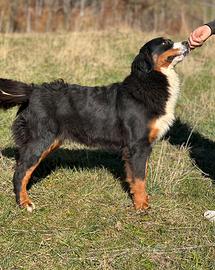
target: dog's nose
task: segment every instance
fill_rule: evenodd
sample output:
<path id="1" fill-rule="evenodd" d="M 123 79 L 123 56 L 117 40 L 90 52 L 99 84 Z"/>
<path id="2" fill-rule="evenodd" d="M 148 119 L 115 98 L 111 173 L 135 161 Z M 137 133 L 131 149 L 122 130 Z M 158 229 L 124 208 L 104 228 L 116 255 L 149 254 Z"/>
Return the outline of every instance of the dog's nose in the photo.
<path id="1" fill-rule="evenodd" d="M 189 47 L 188 41 L 182 41 L 182 46 L 183 44 L 186 48 L 190 48 Z"/>
<path id="2" fill-rule="evenodd" d="M 186 56 L 190 51 L 189 45 L 188 41 L 182 41 L 181 43 L 184 47 L 183 51 L 183 55 Z"/>

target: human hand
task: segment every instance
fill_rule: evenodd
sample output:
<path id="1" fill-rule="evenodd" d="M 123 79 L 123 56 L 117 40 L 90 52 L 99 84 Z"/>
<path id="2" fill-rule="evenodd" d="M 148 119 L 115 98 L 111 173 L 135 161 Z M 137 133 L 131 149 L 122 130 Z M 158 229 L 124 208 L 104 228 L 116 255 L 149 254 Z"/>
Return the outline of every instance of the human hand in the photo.
<path id="1" fill-rule="evenodd" d="M 188 39 L 188 42 L 191 49 L 202 46 L 203 43 L 210 37 L 211 33 L 211 28 L 208 26 L 206 24 L 195 29 L 190 35 Z"/>

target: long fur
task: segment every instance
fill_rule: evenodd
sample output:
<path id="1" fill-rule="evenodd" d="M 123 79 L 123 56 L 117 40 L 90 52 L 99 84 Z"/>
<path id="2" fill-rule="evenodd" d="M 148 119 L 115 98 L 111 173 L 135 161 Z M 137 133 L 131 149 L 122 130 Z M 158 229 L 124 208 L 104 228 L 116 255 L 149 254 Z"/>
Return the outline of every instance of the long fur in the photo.
<path id="1" fill-rule="evenodd" d="M 30 85 L 25 84 L 25 83 L 1 78 L 0 81 L 0 108 L 4 109 L 8 109 L 14 106 L 23 104 L 23 103 L 27 102 L 33 90 L 32 86 Z"/>
<path id="2" fill-rule="evenodd" d="M 173 41 L 157 38 L 145 44 L 132 63 L 131 72 L 122 82 L 112 84 L 107 86 L 91 87 L 65 83 L 61 80 L 40 85 L 29 84 L 0 78 L 0 108 L 8 109 L 16 105 L 20 106 L 17 117 L 12 127 L 14 139 L 19 150 L 19 158 L 13 180 L 17 202 L 22 206 L 27 204 L 27 208 L 31 207 L 31 203 L 27 198 L 23 199 L 27 179 L 42 159 L 60 143 L 67 139 L 83 143 L 89 146 L 99 146 L 103 148 L 111 148 L 126 154 L 126 171 L 132 194 L 134 194 L 134 202 L 136 209 L 147 208 L 147 198 L 145 190 L 145 179 L 147 162 L 152 148 L 153 142 L 164 134 L 172 123 L 174 116 L 174 109 L 179 90 L 174 71 L 168 71 L 169 62 L 165 62 L 165 71 L 157 69 L 160 64 L 155 62 L 155 54 L 157 59 L 168 51 L 168 56 L 176 52 L 172 50 Z M 141 191 L 141 196 L 137 195 Z M 141 198 L 142 202 L 137 201 Z"/>

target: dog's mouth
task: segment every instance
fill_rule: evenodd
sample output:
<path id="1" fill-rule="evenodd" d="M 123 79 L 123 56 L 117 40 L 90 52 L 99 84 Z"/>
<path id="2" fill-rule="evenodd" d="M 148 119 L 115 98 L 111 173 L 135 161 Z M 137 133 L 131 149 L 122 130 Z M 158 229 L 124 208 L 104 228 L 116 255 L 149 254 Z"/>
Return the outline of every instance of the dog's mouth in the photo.
<path id="1" fill-rule="evenodd" d="M 180 62 L 189 54 L 190 50 L 189 45 L 187 41 L 184 41 L 175 43 L 174 42 L 173 49 L 177 49 L 178 51 L 178 53 L 174 55 L 170 56 L 169 56 L 167 60 L 170 62 L 172 62 L 173 66 Z"/>
<path id="2" fill-rule="evenodd" d="M 187 56 L 189 54 L 190 50 L 189 43 L 187 41 L 183 41 L 182 44 L 183 47 L 182 52 L 183 56 Z"/>
<path id="3" fill-rule="evenodd" d="M 182 56 L 187 56 L 189 54 L 190 50 L 190 49 L 189 45 L 187 41 L 184 41 L 180 42 L 174 43 L 173 47 L 174 49 L 178 49 L 179 51 L 179 55 L 177 56 L 184 55 Z"/>

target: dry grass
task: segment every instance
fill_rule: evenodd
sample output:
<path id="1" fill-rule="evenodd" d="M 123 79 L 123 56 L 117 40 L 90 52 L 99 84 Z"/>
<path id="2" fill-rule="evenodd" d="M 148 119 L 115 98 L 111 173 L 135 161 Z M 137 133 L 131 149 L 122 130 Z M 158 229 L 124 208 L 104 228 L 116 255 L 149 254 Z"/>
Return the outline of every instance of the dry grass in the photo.
<path id="1" fill-rule="evenodd" d="M 37 211 L 31 215 L 17 208 L 15 204 L 11 181 L 14 167 L 14 146 L 11 138 L 10 127 L 16 113 L 15 109 L 5 112 L 0 112 L 0 148 L 3 152 L 0 156 L 0 269 L 141 269 L 215 269 L 214 253 L 215 247 L 214 226 L 203 219 L 202 214 L 207 209 L 215 209 L 214 191 L 213 182 L 215 178 L 215 157 L 214 126 L 215 112 L 214 105 L 215 99 L 214 64 L 214 41 L 211 40 L 202 48 L 193 52 L 178 68 L 182 82 L 182 94 L 177 107 L 178 119 L 166 139 L 156 145 L 151 158 L 148 182 L 148 186 L 151 196 L 151 209 L 148 216 L 135 213 L 129 196 L 122 188 L 120 179 L 123 174 L 123 167 L 119 157 L 96 149 L 92 150 L 76 144 L 68 144 L 47 159 L 40 167 L 37 174 L 37 183 L 31 187 L 30 193 L 37 206 Z M 106 84 L 123 79 L 129 72 L 132 59 L 144 42 L 153 37 L 153 35 L 130 31 L 114 32 L 109 31 L 65 34 L 17 35 L 0 35 L 0 60 L 1 76 L 31 82 L 49 81 L 60 77 L 70 82 L 92 85 L 97 84 Z"/>

